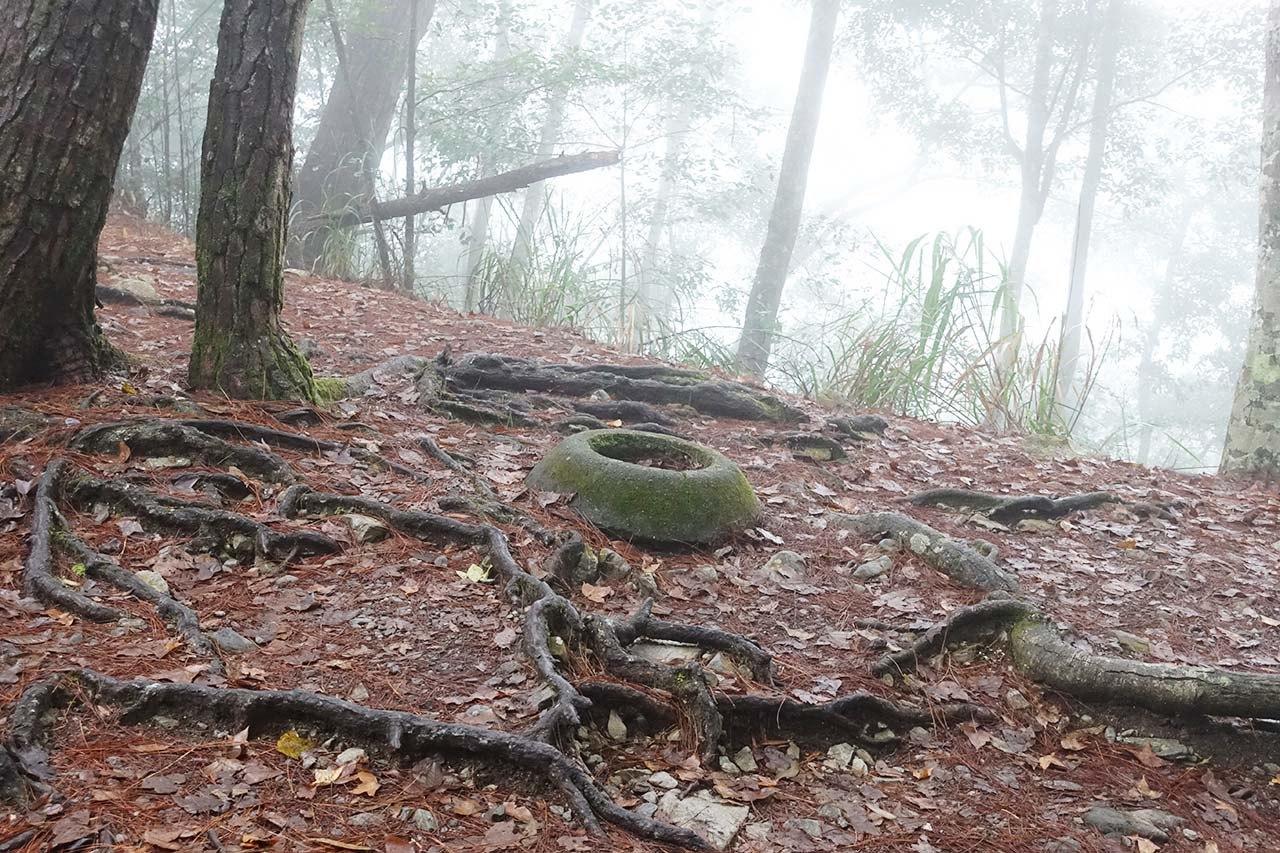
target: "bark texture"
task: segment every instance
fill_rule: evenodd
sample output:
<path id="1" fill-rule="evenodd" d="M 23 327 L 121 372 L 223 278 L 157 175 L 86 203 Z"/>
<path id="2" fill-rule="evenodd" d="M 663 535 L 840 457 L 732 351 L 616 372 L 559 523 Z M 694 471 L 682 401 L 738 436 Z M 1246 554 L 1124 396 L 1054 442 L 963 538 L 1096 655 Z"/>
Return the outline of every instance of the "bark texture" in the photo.
<path id="1" fill-rule="evenodd" d="M 810 162 L 815 143 L 840 6 L 839 0 L 814 0 L 805 57 L 780 171 L 778 185 L 767 233 L 747 307 L 736 359 L 738 368 L 745 373 L 762 376 L 768 365 L 780 303 L 800 225 Z"/>
<path id="2" fill-rule="evenodd" d="M 1237 387 L 1221 466 L 1223 472 L 1236 472 L 1271 477 L 1280 476 L 1280 2 L 1273 2 L 1268 16 L 1264 100 L 1264 118 L 1257 283 L 1253 321 L 1246 350 L 1245 361 Z"/>
<path id="3" fill-rule="evenodd" d="M 283 265 L 292 163 L 292 113 L 307 0 L 226 0 L 219 32 L 217 61 L 210 92 L 207 126 L 203 143 L 200 208 L 197 223 L 198 290 L 195 333 L 188 377 L 192 388 L 217 390 L 237 398 L 314 398 L 315 392 L 311 370 L 281 326 L 279 316 L 283 303 Z"/>
<path id="4" fill-rule="evenodd" d="M 349 80 L 338 77 L 321 114 L 320 123 L 297 179 L 297 221 L 309 224 L 294 235 L 290 259 L 292 265 L 312 270 L 322 260 L 327 242 L 349 224 L 313 218 L 320 213 L 341 211 L 353 203 L 366 206 L 375 192 L 369 177 L 375 174 L 396 112 L 396 105 L 406 78 L 407 65 L 404 55 L 411 6 L 415 8 L 418 39 L 425 33 L 436 5 L 435 0 L 391 0 L 390 2 L 362 2 L 346 35 Z"/>
<path id="5" fill-rule="evenodd" d="M 113 352 L 93 319 L 98 237 L 106 218 L 118 162 L 136 103 L 156 23 L 158 0 L 18 0 L 4 5 L 5 23 L 0 29 L 0 390 L 47 380 L 79 381 L 97 375 L 112 359 Z"/>

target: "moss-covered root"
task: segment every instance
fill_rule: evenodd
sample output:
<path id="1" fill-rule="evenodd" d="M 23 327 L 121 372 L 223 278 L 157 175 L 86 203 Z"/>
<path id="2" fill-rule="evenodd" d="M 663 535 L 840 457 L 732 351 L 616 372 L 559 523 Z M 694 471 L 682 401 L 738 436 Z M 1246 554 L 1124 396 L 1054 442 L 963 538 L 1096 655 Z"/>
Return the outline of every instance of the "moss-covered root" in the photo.
<path id="1" fill-rule="evenodd" d="M 958 609 L 950 618 L 932 628 L 908 649 L 881 657 L 871 668 L 876 675 L 909 670 L 922 659 L 961 644 L 992 639 L 1007 633 L 1010 653 L 1017 670 L 1026 677 L 1076 699 L 1141 707 L 1162 715 L 1190 719 L 1211 716 L 1269 719 L 1280 718 L 1280 675 L 1234 672 L 1215 667 L 1148 663 L 1101 655 L 1083 650 L 1069 640 L 1068 635 L 1030 603 L 996 593 L 982 603 Z"/>
<path id="2" fill-rule="evenodd" d="M 827 513 L 832 527 L 847 530 L 864 540 L 887 535 L 937 570 L 964 586 L 985 591 L 1017 591 L 1018 583 L 1014 575 L 997 566 L 993 559 L 963 541 L 956 540 L 918 521 L 900 513 L 872 513 L 857 515 Z"/>
<path id="3" fill-rule="evenodd" d="M 302 691 L 228 689 L 140 680 L 124 681 L 84 669 L 36 685 L 24 693 L 10 715 L 11 725 L 8 754 L 17 758 L 20 772 L 28 778 L 49 778 L 48 762 L 43 743 L 49 712 L 89 699 L 96 705 L 120 709 L 120 723 L 133 726 L 163 716 L 233 731 L 247 729 L 251 737 L 273 737 L 293 727 L 337 737 L 345 743 L 362 744 L 408 764 L 433 755 L 491 763 L 506 768 L 515 767 L 559 789 L 580 819 L 594 834 L 602 834 L 601 820 L 639 836 L 693 850 L 709 849 L 705 841 L 693 832 L 648 818 L 617 806 L 580 767 L 554 747 L 526 737 L 454 723 L 443 723 L 405 712 L 371 709 L 351 702 Z"/>

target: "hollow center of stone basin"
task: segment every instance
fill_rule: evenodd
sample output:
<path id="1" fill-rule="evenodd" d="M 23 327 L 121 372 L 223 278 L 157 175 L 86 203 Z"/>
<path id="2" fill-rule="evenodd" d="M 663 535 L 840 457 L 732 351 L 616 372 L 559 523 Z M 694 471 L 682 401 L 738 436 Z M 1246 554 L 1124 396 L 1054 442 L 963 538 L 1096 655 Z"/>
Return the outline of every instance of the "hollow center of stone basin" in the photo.
<path id="1" fill-rule="evenodd" d="M 678 471 L 696 470 L 706 466 L 704 461 L 678 448 L 666 446 L 626 442 L 601 442 L 593 446 L 595 450 L 602 455 L 613 459 L 647 467 Z"/>

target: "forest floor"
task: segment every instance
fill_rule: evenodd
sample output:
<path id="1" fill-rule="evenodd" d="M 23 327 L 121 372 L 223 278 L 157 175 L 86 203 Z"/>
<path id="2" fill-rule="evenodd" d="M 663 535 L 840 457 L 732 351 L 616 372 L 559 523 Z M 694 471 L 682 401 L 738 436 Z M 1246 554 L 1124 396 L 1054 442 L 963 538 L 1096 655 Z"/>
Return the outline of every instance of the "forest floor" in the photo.
<path id="1" fill-rule="evenodd" d="M 738 764 L 702 767 L 687 736 L 630 737 L 592 731 L 585 740 L 596 781 L 623 806 L 641 808 L 673 788 L 681 798 L 706 788 L 719 800 L 750 807 L 731 849 L 743 851 L 1264 851 L 1280 849 L 1280 744 L 1271 726 L 1219 720 L 1180 721 L 1123 707 L 1089 706 L 1023 678 L 1000 647 L 954 650 L 893 688 L 868 669 L 877 655 L 904 644 L 894 627 L 921 629 L 984 597 L 903 552 L 882 576 L 860 581 L 852 570 L 887 553 L 827 523 L 831 512 L 904 511 L 903 498 L 927 488 L 953 487 L 1016 495 L 1108 492 L 1177 509 L 1149 517 L 1114 504 L 1015 530 L 931 507 L 908 513 L 948 535 L 992 541 L 1029 599 L 1078 632 L 1077 646 L 1114 657 L 1280 673 L 1280 493 L 1269 487 L 1082 457 L 1028 440 L 891 416 L 884 436 L 847 444 L 848 459 L 816 463 L 770 441 L 778 425 L 680 414 L 676 429 L 738 462 L 765 506 L 760 523 L 716 549 L 655 549 L 609 539 L 559 499 L 525 488 L 524 475 L 562 436 L 551 425 L 572 411 L 534 410 L 539 426 L 477 426 L 425 413 L 407 376 L 392 374 L 361 396 L 334 404 L 318 425 L 286 429 L 377 453 L 425 475 L 416 479 L 366 466 L 349 452 L 276 450 L 311 488 L 427 510 L 458 488 L 460 476 L 421 451 L 421 434 L 474 465 L 498 497 L 550 529 L 578 529 L 591 545 L 611 547 L 657 583 L 656 616 L 746 635 L 775 656 L 777 684 L 764 686 L 733 665 L 720 667 L 716 696 L 756 692 L 818 704 L 859 689 L 928 707 L 957 700 L 990 710 L 983 722 L 916 728 L 865 767 L 841 750 L 758 739 Z M 219 560 L 181 538 L 90 507 L 66 514 L 78 536 L 128 569 L 155 571 L 210 635 L 225 627 L 253 644 L 212 667 L 145 604 L 61 567 L 66 580 L 133 618 L 95 623 L 23 597 L 35 480 L 55 455 L 109 480 L 180 475 L 188 460 L 130 452 L 93 456 L 59 447 L 69 432 L 100 422 L 171 415 L 154 400 L 182 396 L 192 323 L 145 307 L 109 304 L 98 312 L 109 339 L 139 360 L 133 373 L 99 385 L 35 390 L 0 400 L 53 417 L 57 426 L 0 446 L 0 556 L 0 710 L 49 673 L 74 669 L 181 684 L 307 690 L 375 707 L 518 733 L 534 723 L 540 677 L 521 650 L 522 621 L 497 584 L 466 577 L 486 557 L 474 546 L 393 535 L 364 544 L 338 516 L 305 523 L 343 545 L 337 554 L 297 557 L 288 562 Z M 111 709 L 91 705 L 52 723 L 49 758 L 58 797 L 0 813 L 0 849 L 528 851 L 672 849 L 609 826 L 607 840 L 588 836 L 560 796 L 511 772 L 447 760 L 403 766 L 374 752 L 337 762 L 341 739 L 296 747 L 158 717 L 149 725 L 125 726 Z M 285 322 L 292 335 L 312 341 L 316 375 L 349 375 L 403 354 L 495 352 L 562 362 L 641 363 L 563 330 L 535 330 L 446 310 L 376 289 L 289 273 Z M 102 238 L 100 281 L 147 280 L 165 298 L 195 301 L 191 244 L 155 227 L 113 218 Z M 1096 805 L 1125 810 L 1154 808 L 1183 820 L 1166 834 L 1104 836 L 1081 818 Z M 571 591 L 594 613 L 623 618 L 642 602 L 633 584 L 603 580 Z M 281 407 L 195 396 L 210 416 L 279 428 Z M 225 506 L 288 531 L 277 510 L 279 486 L 251 481 L 251 496 Z M 516 562 L 535 570 L 552 549 L 518 525 L 504 524 Z M 803 556 L 804 566 L 778 575 L 760 568 L 784 548 Z M 809 401 L 790 400 L 819 426 L 832 413 Z M 167 493 L 191 497 L 194 480 L 177 478 Z M 599 675 L 577 659 L 575 676 Z M 377 432 L 343 429 L 357 420 Z"/>

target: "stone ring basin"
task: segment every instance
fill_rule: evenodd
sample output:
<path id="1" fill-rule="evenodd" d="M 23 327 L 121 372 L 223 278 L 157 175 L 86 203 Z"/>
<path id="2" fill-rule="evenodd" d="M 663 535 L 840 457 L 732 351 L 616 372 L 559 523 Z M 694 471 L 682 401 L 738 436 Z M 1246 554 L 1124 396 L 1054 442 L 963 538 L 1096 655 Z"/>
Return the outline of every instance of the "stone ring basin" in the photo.
<path id="1" fill-rule="evenodd" d="M 704 445 L 661 434 L 620 429 L 584 431 L 564 439 L 532 470 L 527 483 L 540 490 L 575 494 L 572 505 L 586 518 L 603 529 L 638 540 L 672 544 L 711 544 L 756 520 L 761 508 L 742 471 L 723 455 Z"/>

